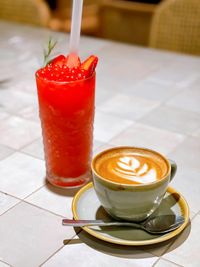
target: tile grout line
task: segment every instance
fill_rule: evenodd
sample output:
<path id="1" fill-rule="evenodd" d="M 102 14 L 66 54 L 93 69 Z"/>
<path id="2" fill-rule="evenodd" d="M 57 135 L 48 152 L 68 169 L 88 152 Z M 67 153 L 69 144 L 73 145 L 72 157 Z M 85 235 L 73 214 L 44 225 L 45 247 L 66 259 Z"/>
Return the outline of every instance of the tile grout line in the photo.
<path id="1" fill-rule="evenodd" d="M 16 204 L 9 208 L 1 214 L 0 215 L 0 219 L 1 217 L 2 216 L 14 208 L 19 204 L 23 202 L 23 200 L 19 199 L 17 200 L 21 200 L 20 201 L 16 203 Z M 12 197 L 13 197 L 13 196 L 12 195 Z"/>
<path id="2" fill-rule="evenodd" d="M 175 132 L 160 128 L 153 126 L 152 126 L 149 124 L 144 123 L 139 121 L 133 121 L 133 123 L 129 126 L 119 133 L 117 134 L 106 142 L 107 143 L 108 143 L 113 146 L 117 146 L 113 144 L 112 145 L 112 140 L 116 138 L 120 137 L 120 135 L 124 132 L 129 129 L 136 124 L 141 124 L 145 126 L 153 128 L 157 130 L 161 130 L 172 133 L 181 135 L 183 136 L 183 141 L 180 142 L 182 143 L 179 143 L 176 147 L 172 149 L 169 153 L 173 152 L 176 148 L 186 140 L 186 138 L 191 137 L 186 135 L 188 134 L 183 134 Z M 101 140 L 96 140 L 99 141 Z"/>
<path id="3" fill-rule="evenodd" d="M 178 267 L 184 267 L 184 266 L 177 264 L 177 263 L 164 258 L 164 260 L 161 256 L 161 259 L 173 264 Z"/>
<path id="4" fill-rule="evenodd" d="M 18 200 L 20 201 L 5 211 L 1 214 L 0 213 L 0 217 L 2 216 L 9 211 L 14 208 L 18 205 L 22 203 L 25 203 L 39 209 L 49 213 L 56 216 L 61 218 L 61 219 L 65 218 L 65 216 L 55 213 L 52 211 L 41 207 L 29 202 L 24 199 L 26 198 L 22 199 L 21 199 L 10 194 L 8 194 L 6 193 L 6 195 L 13 197 Z M 0 193 L 1 193 L 5 194 L 4 192 L 0 191 Z M 40 190 L 42 188 L 41 186 Z"/>
<path id="5" fill-rule="evenodd" d="M 13 150 L 13 153 L 8 155 L 9 156 L 6 156 L 0 160 L 1 161 L 2 161 L 6 158 L 12 155 L 13 154 L 18 152 L 19 153 L 20 153 L 30 156 L 34 158 L 39 159 L 43 161 L 45 160 L 40 158 L 39 158 L 33 155 L 26 153 L 28 152 L 20 151 L 23 149 L 32 144 L 40 139 L 40 137 L 37 137 L 37 138 L 26 144 L 17 149 L 10 146 L 6 145 L 2 143 L 0 143 L 0 145 L 4 146 L 9 149 Z"/>
<path id="6" fill-rule="evenodd" d="M 63 249 L 65 245 L 63 245 L 58 249 L 51 255 L 43 262 L 37 267 L 41 267 L 47 262 L 55 255 L 61 250 L 62 250 L 62 247 Z M 76 235 L 71 238 L 73 239 Z"/>
<path id="7" fill-rule="evenodd" d="M 52 214 L 53 215 L 60 217 L 61 219 L 65 218 L 65 216 L 58 214 L 52 211 L 39 206 L 37 206 L 37 205 L 27 201 L 25 199 L 23 200 L 22 201 L 22 202 L 30 205 L 44 211 Z"/>
<path id="8" fill-rule="evenodd" d="M 16 151 L 19 152 L 27 156 L 29 156 L 35 159 L 38 159 L 43 161 L 44 163 L 45 159 L 38 156 L 37 156 L 25 151 Z M 30 145 L 31 145 L 31 144 L 30 143 Z"/>
<path id="9" fill-rule="evenodd" d="M 154 263 L 152 266 L 153 267 L 155 267 L 159 261 L 160 259 L 160 257 L 158 257 L 158 258 Z M 154 256 L 155 256 L 155 255 L 154 254 Z"/>
<path id="10" fill-rule="evenodd" d="M 7 262 L 4 261 L 0 259 L 0 264 L 1 262 L 9 266 L 10 267 L 15 267 L 13 266 Z"/>
<path id="11" fill-rule="evenodd" d="M 82 228 L 79 232 L 72 236 L 70 240 L 62 246 L 51 255 L 41 264 L 38 266 L 41 267 L 47 262 L 55 255 L 67 245 L 68 245 L 69 242 L 75 238 L 73 237 L 76 237 L 82 230 Z"/>
<path id="12" fill-rule="evenodd" d="M 163 252 L 159 257 L 158 261 L 155 262 L 153 266 L 152 267 L 156 266 L 155 264 L 157 264 L 160 258 L 161 260 L 162 258 L 167 252 L 171 248 L 178 238 L 178 236 L 176 236 L 176 238 L 168 245 L 170 246 L 167 246 Z M 192 219 L 189 218 L 189 222 L 191 223 L 194 219 L 194 218 L 200 214 L 200 211 L 198 212 L 194 215 Z M 184 266 L 178 265 L 174 262 L 171 263 L 173 263 L 177 265 L 177 267 L 182 267 Z M 184 231 L 188 226 L 188 225 L 182 230 Z M 170 262 L 172 261 L 170 261 L 164 258 L 164 260 L 166 260 Z M 151 253 L 154 257 L 155 255 Z"/>
<path id="13" fill-rule="evenodd" d="M 175 241 L 172 241 L 170 245 L 164 250 L 161 256 L 162 257 L 166 254 L 169 249 L 170 251 L 170 249 L 174 244 L 178 238 L 180 236 L 175 236 L 177 237 L 173 240 Z M 190 219 L 189 217 L 189 223 L 190 223 L 190 225 L 193 220 L 198 214 L 198 212 L 193 216 L 194 217 Z M 189 224 L 188 223 L 185 228 L 184 227 L 183 231 L 187 228 Z M 164 260 L 166 260 L 165 257 Z M 181 264 L 180 267 L 182 267 Z M 174 263 L 173 261 L 172 263 Z"/>

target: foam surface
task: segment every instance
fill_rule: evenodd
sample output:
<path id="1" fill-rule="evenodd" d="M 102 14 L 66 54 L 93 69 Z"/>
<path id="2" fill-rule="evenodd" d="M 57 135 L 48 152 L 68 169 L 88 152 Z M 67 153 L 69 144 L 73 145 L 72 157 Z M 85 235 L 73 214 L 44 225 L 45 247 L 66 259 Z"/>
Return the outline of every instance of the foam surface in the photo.
<path id="1" fill-rule="evenodd" d="M 132 149 L 116 149 L 111 150 L 104 153 L 98 158 L 97 158 L 95 167 L 98 174 L 105 178 L 115 182 L 124 183 L 142 184 L 154 182 L 162 178 L 166 174 L 167 170 L 167 164 L 164 158 L 162 158 L 159 154 L 149 151 Z"/>

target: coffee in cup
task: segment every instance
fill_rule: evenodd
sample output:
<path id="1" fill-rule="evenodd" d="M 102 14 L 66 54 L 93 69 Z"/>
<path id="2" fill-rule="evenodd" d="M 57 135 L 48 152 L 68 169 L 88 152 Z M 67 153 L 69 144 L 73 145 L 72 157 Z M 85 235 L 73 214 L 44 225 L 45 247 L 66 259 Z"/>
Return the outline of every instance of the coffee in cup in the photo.
<path id="1" fill-rule="evenodd" d="M 176 170 L 176 163 L 170 163 L 169 160 L 159 153 L 150 149 L 133 147 L 116 147 L 104 151 L 95 156 L 92 162 L 92 167 L 94 187 L 98 197 L 102 205 L 108 213 L 117 219 L 121 219 L 137 221 L 142 221 L 152 214 L 160 204 L 167 189 L 168 184 L 174 175 Z"/>

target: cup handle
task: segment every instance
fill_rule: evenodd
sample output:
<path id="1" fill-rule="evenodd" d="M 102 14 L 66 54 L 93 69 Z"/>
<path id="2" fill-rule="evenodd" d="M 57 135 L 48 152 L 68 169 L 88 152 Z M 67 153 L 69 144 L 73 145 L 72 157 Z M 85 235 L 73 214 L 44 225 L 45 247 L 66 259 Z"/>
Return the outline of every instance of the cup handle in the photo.
<path id="1" fill-rule="evenodd" d="M 177 166 L 176 162 L 170 159 L 169 160 L 171 166 L 171 170 L 170 181 L 174 178 L 175 175 L 177 170 Z"/>

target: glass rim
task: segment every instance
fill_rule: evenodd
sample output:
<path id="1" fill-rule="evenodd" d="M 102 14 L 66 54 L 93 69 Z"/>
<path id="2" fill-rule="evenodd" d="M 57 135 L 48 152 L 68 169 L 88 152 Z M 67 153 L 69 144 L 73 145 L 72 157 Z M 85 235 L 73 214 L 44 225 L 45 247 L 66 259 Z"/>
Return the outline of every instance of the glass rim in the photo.
<path id="1" fill-rule="evenodd" d="M 37 79 L 38 79 L 46 83 L 61 84 L 69 84 L 80 83 L 91 79 L 96 76 L 96 71 L 93 72 L 92 75 L 91 75 L 88 77 L 84 79 L 77 80 L 71 81 L 63 81 L 49 80 L 45 78 L 40 77 L 38 73 L 39 70 L 38 69 L 35 73 L 36 80 Z"/>

